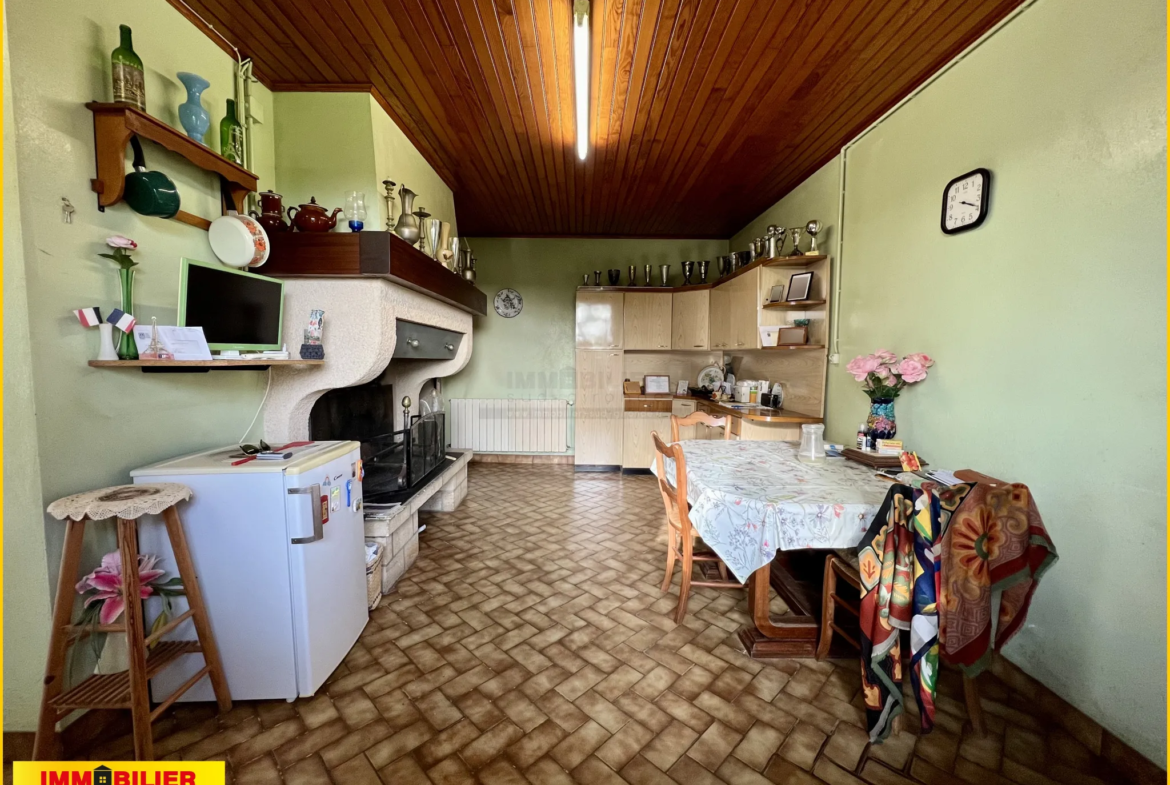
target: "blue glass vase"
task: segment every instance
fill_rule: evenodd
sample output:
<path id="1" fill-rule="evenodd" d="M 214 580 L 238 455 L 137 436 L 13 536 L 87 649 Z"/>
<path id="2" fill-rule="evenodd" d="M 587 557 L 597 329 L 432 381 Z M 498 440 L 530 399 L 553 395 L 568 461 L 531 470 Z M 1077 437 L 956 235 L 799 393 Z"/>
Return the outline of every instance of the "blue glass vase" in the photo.
<path id="1" fill-rule="evenodd" d="M 870 413 L 867 419 L 867 425 L 875 439 L 893 439 L 896 434 L 896 422 L 893 398 L 872 398 L 871 403 Z"/>
<path id="2" fill-rule="evenodd" d="M 209 86 L 209 82 L 199 75 L 188 72 L 180 72 L 176 75 L 188 91 L 187 100 L 179 106 L 178 111 L 180 121 L 188 136 L 204 145 L 204 137 L 210 126 L 210 116 L 207 110 L 201 105 L 201 97 L 204 90 Z"/>

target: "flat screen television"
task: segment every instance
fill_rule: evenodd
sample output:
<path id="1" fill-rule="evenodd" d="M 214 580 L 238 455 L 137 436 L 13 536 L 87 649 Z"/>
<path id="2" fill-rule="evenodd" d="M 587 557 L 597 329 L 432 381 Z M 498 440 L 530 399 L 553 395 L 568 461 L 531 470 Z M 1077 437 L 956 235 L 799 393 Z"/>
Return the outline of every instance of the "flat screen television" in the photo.
<path id="1" fill-rule="evenodd" d="M 215 263 L 210 263 L 184 258 L 181 263 L 181 276 L 178 315 L 178 325 L 201 327 L 211 350 L 232 350 L 249 351 L 278 350 L 282 348 L 283 281 Z"/>

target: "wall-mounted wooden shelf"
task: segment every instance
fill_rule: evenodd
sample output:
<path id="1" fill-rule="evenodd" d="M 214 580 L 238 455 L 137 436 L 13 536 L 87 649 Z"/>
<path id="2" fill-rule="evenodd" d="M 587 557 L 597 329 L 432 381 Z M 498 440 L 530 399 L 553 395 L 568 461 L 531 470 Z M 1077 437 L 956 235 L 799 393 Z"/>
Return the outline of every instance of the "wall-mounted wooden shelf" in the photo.
<path id="1" fill-rule="evenodd" d="M 789 345 L 769 346 L 761 347 L 761 349 L 765 351 L 806 350 L 821 350 L 825 349 L 825 345 L 821 344 L 802 344 L 800 345 Z"/>
<path id="2" fill-rule="evenodd" d="M 310 368 L 324 365 L 325 360 L 273 359 L 253 358 L 255 359 L 241 359 L 198 361 L 155 360 L 151 359 L 125 360 L 90 360 L 88 366 L 98 368 L 140 368 L 145 372 L 165 373 L 202 373 L 214 370 L 264 370 L 273 366 Z"/>
<path id="3" fill-rule="evenodd" d="M 184 133 L 141 111 L 126 104 L 91 102 L 85 105 L 94 115 L 95 154 L 98 176 L 91 181 L 92 190 L 98 194 L 99 210 L 121 202 L 124 195 L 126 147 L 133 135 L 149 140 L 185 158 L 200 168 L 219 175 L 227 180 L 236 210 L 243 211 L 246 196 L 258 188 L 258 176 L 190 138 Z M 205 230 L 211 225 L 208 220 L 181 210 L 174 219 Z"/>
<path id="4" fill-rule="evenodd" d="M 802 267 L 827 259 L 827 255 L 801 255 L 799 256 L 790 256 L 769 258 L 756 260 L 761 266 L 774 267 Z"/>
<path id="5" fill-rule="evenodd" d="M 823 298 L 818 300 L 810 300 L 790 302 L 783 301 L 779 302 L 766 302 L 761 306 L 766 309 L 780 309 L 799 310 L 812 308 L 822 306 L 827 303 Z"/>

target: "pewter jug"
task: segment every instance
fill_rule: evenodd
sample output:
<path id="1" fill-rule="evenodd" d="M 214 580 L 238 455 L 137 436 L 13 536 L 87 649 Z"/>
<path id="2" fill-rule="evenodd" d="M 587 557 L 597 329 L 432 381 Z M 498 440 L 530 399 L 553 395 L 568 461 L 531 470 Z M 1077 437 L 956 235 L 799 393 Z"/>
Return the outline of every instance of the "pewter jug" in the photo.
<path id="1" fill-rule="evenodd" d="M 401 202 L 401 213 L 394 230 L 398 236 L 409 244 L 413 245 L 418 242 L 420 235 L 420 227 L 419 220 L 413 213 L 413 200 L 418 195 L 402 185 L 399 195 Z"/>

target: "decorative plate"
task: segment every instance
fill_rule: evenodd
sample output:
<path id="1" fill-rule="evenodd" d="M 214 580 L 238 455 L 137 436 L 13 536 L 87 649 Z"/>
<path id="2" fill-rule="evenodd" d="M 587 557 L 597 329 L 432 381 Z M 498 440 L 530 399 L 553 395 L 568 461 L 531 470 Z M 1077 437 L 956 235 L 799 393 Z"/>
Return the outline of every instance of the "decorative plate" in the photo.
<path id="1" fill-rule="evenodd" d="M 523 306 L 523 300 L 520 294 L 512 288 L 506 288 L 499 291 L 494 299 L 494 308 L 498 315 L 505 318 L 513 318 L 521 313 Z"/>
<path id="2" fill-rule="evenodd" d="M 724 375 L 722 370 L 716 365 L 711 365 L 702 369 L 698 375 L 697 382 L 697 386 L 701 388 L 708 387 L 714 387 L 724 381 Z"/>

